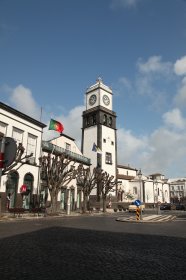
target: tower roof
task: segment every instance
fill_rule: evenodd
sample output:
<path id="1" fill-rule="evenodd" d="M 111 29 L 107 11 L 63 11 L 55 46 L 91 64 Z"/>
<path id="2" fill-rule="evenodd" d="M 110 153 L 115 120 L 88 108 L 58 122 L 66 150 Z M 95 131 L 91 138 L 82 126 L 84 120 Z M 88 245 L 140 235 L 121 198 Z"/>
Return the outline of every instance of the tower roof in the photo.
<path id="1" fill-rule="evenodd" d="M 101 77 L 98 77 L 95 84 L 94 84 L 88 88 L 87 89 L 86 93 L 88 93 L 97 89 L 101 89 L 100 88 L 106 91 L 111 94 L 112 94 L 112 89 L 103 83 L 103 81 Z"/>

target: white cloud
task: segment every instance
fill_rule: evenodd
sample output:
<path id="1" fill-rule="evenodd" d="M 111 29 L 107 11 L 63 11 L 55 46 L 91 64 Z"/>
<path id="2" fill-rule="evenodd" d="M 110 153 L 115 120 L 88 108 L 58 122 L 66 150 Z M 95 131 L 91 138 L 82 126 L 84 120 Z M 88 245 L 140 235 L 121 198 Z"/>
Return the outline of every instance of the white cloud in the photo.
<path id="1" fill-rule="evenodd" d="M 185 76 L 182 80 L 182 82 L 179 89 L 178 90 L 178 91 L 174 98 L 174 101 L 177 106 L 182 106 L 180 107 L 186 106 L 186 78 Z"/>
<path id="2" fill-rule="evenodd" d="M 40 117 L 40 113 L 41 111 L 39 107 L 33 98 L 31 90 L 27 88 L 22 85 L 18 85 L 17 87 L 11 90 L 9 90 L 10 92 L 10 97 L 9 99 L 12 105 L 18 109 L 20 111 L 34 118 L 39 119 Z"/>
<path id="3" fill-rule="evenodd" d="M 137 73 L 135 79 L 134 77 L 134 82 L 135 86 L 134 86 L 136 94 L 143 96 L 145 96 L 141 98 L 147 98 L 151 100 L 148 102 L 148 106 L 146 109 L 153 111 L 159 112 L 163 112 L 163 108 L 167 107 L 167 99 L 170 105 L 170 94 L 169 88 L 173 89 L 171 86 L 174 78 L 173 74 L 173 64 L 168 61 L 163 61 L 162 56 L 150 56 L 145 62 L 140 58 L 137 62 L 136 67 L 137 65 Z M 145 99 L 144 102 L 147 103 Z"/>
<path id="4" fill-rule="evenodd" d="M 136 92 L 141 95 L 152 96 L 153 96 L 154 88 L 152 86 L 152 79 L 150 77 L 146 76 L 138 76 L 136 79 L 135 84 L 136 82 L 136 87 L 137 91 Z"/>
<path id="5" fill-rule="evenodd" d="M 169 75 L 172 70 L 172 63 L 168 62 L 163 62 L 161 56 L 151 56 L 153 57 L 149 57 L 149 59 L 145 62 L 142 61 L 142 59 L 139 59 L 137 63 L 138 71 L 144 74 L 151 74 L 158 73 L 165 74 L 167 75 L 168 73 Z"/>
<path id="6" fill-rule="evenodd" d="M 141 168 L 146 175 L 157 172 L 164 174 L 169 177 L 175 176 L 183 176 L 185 172 L 184 166 L 186 166 L 186 133 L 184 132 L 186 128 L 186 120 L 181 109 L 182 106 L 186 106 L 186 80 L 185 57 L 177 61 L 175 64 L 168 61 L 163 61 L 162 56 L 151 56 L 145 61 L 139 59 L 137 63 L 137 75 L 133 80 L 133 84 L 131 78 L 130 88 L 138 94 L 145 95 L 140 98 L 151 98 L 150 106 L 157 112 L 162 112 L 162 123 L 149 134 L 142 136 L 135 136 L 133 131 L 127 131 L 123 128 L 118 130 L 118 150 L 121 152 L 118 154 L 119 164 L 129 164 L 136 168 Z M 125 84 L 126 78 L 124 78 L 123 83 L 125 89 L 127 84 Z M 180 82 L 180 77 L 177 75 L 185 75 Z M 175 108 L 171 107 L 176 104 Z M 122 85 L 121 80 L 120 81 L 120 85 Z M 167 112 L 164 111 L 166 107 Z"/>
<path id="7" fill-rule="evenodd" d="M 118 147 L 118 151 L 120 151 L 118 154 L 118 162 L 121 164 L 127 164 L 133 162 L 137 162 L 141 153 L 140 151 L 145 150 L 146 148 L 146 138 L 144 137 L 143 136 L 140 140 L 140 137 L 136 137 L 135 134 L 134 136 L 130 130 L 125 130 L 124 128 L 120 128 L 117 133 Z"/>
<path id="8" fill-rule="evenodd" d="M 186 56 L 183 57 L 177 60 L 174 66 L 174 70 L 177 75 L 186 75 Z"/>
<path id="9" fill-rule="evenodd" d="M 177 106 L 184 107 L 186 106 L 186 56 L 183 56 L 183 57 L 177 60 L 174 65 L 174 71 L 176 75 L 181 76 L 185 76 L 182 79 L 181 84 L 178 89 L 177 93 L 174 98 L 174 101 Z"/>
<path id="10" fill-rule="evenodd" d="M 132 88 L 131 81 L 125 77 L 121 77 L 119 80 L 119 83 L 123 86 L 128 89 L 131 89 Z"/>
<path id="11" fill-rule="evenodd" d="M 175 174 L 175 170 L 178 177 L 183 175 L 184 171 L 184 167 L 186 164 L 186 148 L 185 144 L 186 134 L 182 133 L 177 133 L 174 131 L 172 131 L 165 127 L 161 127 L 156 130 L 149 135 L 137 137 L 133 135 L 131 131 L 126 131 L 123 129 L 118 129 L 118 150 L 120 151 L 118 154 L 118 163 L 126 165 L 129 164 L 136 169 L 141 168 L 143 173 L 146 175 L 149 175 L 154 173 L 159 172 L 163 174 L 167 177 L 172 177 L 171 172 L 167 173 L 172 167 L 173 177 Z"/>
<path id="12" fill-rule="evenodd" d="M 171 111 L 167 112 L 163 115 L 163 119 L 165 124 L 174 128 L 183 129 L 184 129 L 186 124 L 186 120 L 183 118 L 181 112 L 178 108 L 175 108 Z"/>
<path id="13" fill-rule="evenodd" d="M 148 145 L 152 147 L 151 152 L 147 154 L 146 158 L 142 158 L 143 169 L 149 172 L 159 172 L 163 173 L 164 172 L 166 176 L 167 171 L 170 167 L 172 165 L 176 166 L 176 170 L 173 171 L 180 172 L 181 168 L 180 164 L 183 160 L 186 163 L 185 161 L 186 153 L 185 143 L 186 135 L 182 133 L 178 133 L 171 131 L 164 127 L 165 128 L 160 128 L 154 131 L 149 137 L 148 141 Z M 171 174 L 169 174 L 169 177 L 171 177 Z M 180 171 L 179 169 L 180 166 Z"/>
<path id="14" fill-rule="evenodd" d="M 145 62 L 140 58 L 137 62 L 137 71 L 138 69 L 137 76 L 135 81 L 136 87 L 136 92 L 140 94 L 141 95 L 149 96 L 154 99 L 154 102 L 157 103 L 157 99 L 163 101 L 163 95 L 166 96 L 166 91 L 167 81 L 170 81 L 173 71 L 172 72 L 173 66 L 171 62 L 163 62 L 161 56 L 151 56 Z M 161 88 L 156 88 L 157 84 L 161 84 Z M 163 87 L 165 87 L 165 90 L 163 90 Z"/>

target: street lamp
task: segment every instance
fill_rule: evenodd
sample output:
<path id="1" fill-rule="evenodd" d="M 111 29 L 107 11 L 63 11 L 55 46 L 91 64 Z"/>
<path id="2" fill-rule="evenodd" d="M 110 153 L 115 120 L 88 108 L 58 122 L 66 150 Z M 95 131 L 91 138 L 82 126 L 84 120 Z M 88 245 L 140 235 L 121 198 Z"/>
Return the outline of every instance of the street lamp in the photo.
<path id="1" fill-rule="evenodd" d="M 141 185 L 142 173 L 140 168 L 137 174 L 139 180 L 140 190 L 140 200 L 142 203 L 142 194 Z M 140 220 L 143 220 L 142 213 L 142 208 L 141 206 L 140 213 Z"/>

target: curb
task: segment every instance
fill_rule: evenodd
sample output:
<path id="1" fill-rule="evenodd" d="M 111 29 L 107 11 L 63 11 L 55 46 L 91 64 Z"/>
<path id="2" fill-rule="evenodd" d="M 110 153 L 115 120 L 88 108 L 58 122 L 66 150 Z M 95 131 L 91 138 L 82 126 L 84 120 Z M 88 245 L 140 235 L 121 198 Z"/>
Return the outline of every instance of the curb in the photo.
<path id="1" fill-rule="evenodd" d="M 31 220 L 47 218 L 51 219 L 54 218 L 62 218 L 66 217 L 70 218 L 71 217 L 86 216 L 93 217 L 91 216 L 104 215 L 111 215 L 114 213 L 108 212 L 104 212 L 106 213 L 101 212 L 89 213 L 82 213 L 76 212 L 78 213 L 72 212 L 71 214 L 67 215 L 66 213 L 62 213 L 58 215 L 39 215 L 25 214 L 18 216 L 8 215 L 4 215 L 0 216 L 0 222 L 6 222 L 10 221 Z"/>

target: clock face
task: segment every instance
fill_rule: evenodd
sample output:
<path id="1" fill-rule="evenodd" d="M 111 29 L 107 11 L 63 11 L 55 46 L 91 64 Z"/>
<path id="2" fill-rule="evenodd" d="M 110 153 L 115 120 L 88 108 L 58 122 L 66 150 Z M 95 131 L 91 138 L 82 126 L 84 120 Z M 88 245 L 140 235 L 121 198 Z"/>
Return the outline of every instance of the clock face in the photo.
<path id="1" fill-rule="evenodd" d="M 109 105 L 110 104 L 110 100 L 108 96 L 107 95 L 103 95 L 103 101 L 105 105 Z"/>
<path id="2" fill-rule="evenodd" d="M 96 102 L 97 98 L 95 94 L 94 94 L 90 96 L 89 101 L 89 105 L 94 105 Z"/>

